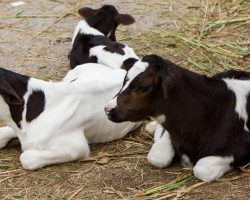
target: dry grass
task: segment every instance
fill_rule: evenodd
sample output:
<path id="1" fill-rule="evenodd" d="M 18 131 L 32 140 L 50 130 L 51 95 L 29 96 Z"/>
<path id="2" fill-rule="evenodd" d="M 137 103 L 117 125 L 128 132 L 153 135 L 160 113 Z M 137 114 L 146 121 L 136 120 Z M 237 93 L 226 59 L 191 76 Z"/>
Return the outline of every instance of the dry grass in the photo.
<path id="1" fill-rule="evenodd" d="M 206 184 L 195 179 L 191 173 L 175 164 L 166 169 L 157 169 L 149 165 L 146 159 L 146 155 L 150 147 L 152 138 L 141 129 L 121 140 L 106 144 L 91 145 L 92 155 L 89 159 L 77 162 L 51 166 L 32 172 L 23 170 L 19 162 L 20 146 L 6 148 L 0 151 L 0 199 L 159 199 L 250 199 L 249 172 L 248 166 L 230 174 L 216 183 Z M 117 34 L 119 40 L 132 46 L 140 56 L 153 53 L 160 55 L 195 71 L 211 75 L 227 69 L 250 69 L 250 2 L 246 0 L 217 1 L 199 0 L 184 1 L 178 0 L 172 1 L 168 0 L 148 1 L 139 0 L 113 1 L 109 0 L 101 1 L 94 1 L 86 0 L 85 4 L 98 7 L 104 3 L 115 3 L 122 12 L 128 12 L 136 16 L 137 24 L 129 27 L 120 27 Z M 1 11 L 0 16 L 0 63 L 10 69 L 43 79 L 59 80 L 68 70 L 67 54 L 70 47 L 70 39 L 74 26 L 78 19 L 75 11 L 82 5 L 80 0 L 69 1 L 61 0 L 40 0 L 36 1 L 26 0 L 26 5 L 18 8 L 9 7 L 10 0 L 5 0 L 0 2 Z"/>

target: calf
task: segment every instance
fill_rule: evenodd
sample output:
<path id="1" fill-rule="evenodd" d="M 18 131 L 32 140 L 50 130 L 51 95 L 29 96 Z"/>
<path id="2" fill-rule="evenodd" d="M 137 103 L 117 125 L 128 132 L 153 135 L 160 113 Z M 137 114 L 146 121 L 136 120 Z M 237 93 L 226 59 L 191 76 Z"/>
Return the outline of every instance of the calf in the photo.
<path id="1" fill-rule="evenodd" d="M 111 68 L 117 69 L 121 68 L 122 64 L 126 59 L 131 58 L 138 59 L 137 55 L 135 54 L 134 50 L 126 45 L 116 42 L 115 32 L 119 24 L 128 25 L 134 23 L 134 19 L 132 16 L 125 14 L 119 14 L 117 10 L 114 6 L 110 5 L 105 5 L 100 8 L 95 10 L 95 9 L 88 8 L 86 7 L 79 10 L 80 15 L 85 18 L 79 22 L 75 29 L 72 40 L 72 49 L 69 54 L 70 64 L 72 69 L 78 65 L 86 63 L 98 63 L 103 64 Z"/>
<path id="2" fill-rule="evenodd" d="M 111 141 L 122 137 L 132 130 L 139 126 L 140 123 L 135 123 L 127 122 L 120 124 L 116 124 L 108 120 L 103 109 L 104 105 L 116 94 L 122 85 L 123 79 L 126 73 L 124 70 L 113 70 L 99 64 L 90 63 L 83 66 L 78 66 L 74 70 L 70 70 L 62 82 L 48 82 L 22 75 L 0 68 L 0 119 L 7 126 L 0 128 L 0 148 L 3 148 L 11 138 L 18 137 L 21 143 L 22 149 L 20 160 L 24 168 L 32 170 L 51 164 L 60 163 L 76 160 L 88 156 L 90 152 L 88 143 L 101 143 Z"/>
<path id="3" fill-rule="evenodd" d="M 169 61 L 154 55 L 149 55 L 134 64 L 128 71 L 125 77 L 123 86 L 118 95 L 104 108 L 109 119 L 115 122 L 134 121 L 141 121 L 149 118 L 155 120 L 163 126 L 169 132 L 173 147 L 176 153 L 182 157 L 183 162 L 193 168 L 193 171 L 196 177 L 204 181 L 210 182 L 218 179 L 233 168 L 239 166 L 246 164 L 250 161 L 250 120 L 247 118 L 250 113 L 250 80 L 248 79 L 249 73 L 245 72 L 229 72 L 221 73 L 213 77 L 209 77 L 192 72 L 176 65 Z"/>

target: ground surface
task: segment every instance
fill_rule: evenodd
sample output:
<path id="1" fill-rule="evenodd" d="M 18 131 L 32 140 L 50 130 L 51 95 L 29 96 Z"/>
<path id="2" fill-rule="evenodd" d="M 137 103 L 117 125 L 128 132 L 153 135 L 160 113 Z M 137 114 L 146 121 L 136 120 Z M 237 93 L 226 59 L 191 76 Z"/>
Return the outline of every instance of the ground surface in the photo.
<path id="1" fill-rule="evenodd" d="M 198 72 L 213 74 L 219 71 L 232 68 L 241 69 L 250 69 L 250 0 L 228 0 L 206 1 L 192 0 L 188 1 L 178 0 L 159 0 L 155 1 L 131 0 L 104 0 L 84 1 L 74 0 L 70 1 L 62 0 L 26 0 L 24 5 L 14 8 L 10 6 L 10 0 L 0 0 L 0 62 L 2 67 L 33 76 L 38 78 L 58 80 L 65 75 L 69 68 L 69 62 L 67 57 L 70 47 L 70 41 L 74 28 L 79 18 L 76 11 L 82 6 L 98 7 L 104 4 L 111 3 L 117 6 L 120 12 L 132 14 L 136 19 L 136 24 L 128 27 L 119 27 L 117 34 L 118 40 L 128 44 L 141 56 L 145 54 L 156 53 L 175 62 Z M 167 184 L 190 172 L 182 168 L 177 164 L 165 169 L 157 169 L 148 164 L 146 156 L 152 141 L 151 137 L 141 129 L 123 139 L 107 144 L 91 145 L 92 156 L 89 160 L 52 166 L 33 172 L 23 170 L 19 162 L 20 146 L 11 146 L 0 151 L 0 199 L 164 199 L 168 198 L 189 199 L 250 199 L 250 176 L 249 168 L 245 168 L 245 173 L 237 171 L 219 182 L 208 184 L 203 184 L 189 176 L 183 185 L 172 184 L 178 188 L 171 191 L 158 191 L 150 196 L 137 196 L 143 191 Z"/>

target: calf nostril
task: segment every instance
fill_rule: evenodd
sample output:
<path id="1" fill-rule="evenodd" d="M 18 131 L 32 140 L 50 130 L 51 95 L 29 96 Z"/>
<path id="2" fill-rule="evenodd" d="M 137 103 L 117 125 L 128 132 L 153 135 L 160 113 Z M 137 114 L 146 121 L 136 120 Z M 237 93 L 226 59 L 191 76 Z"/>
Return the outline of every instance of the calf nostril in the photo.
<path id="1" fill-rule="evenodd" d="M 105 112 L 108 114 L 112 113 L 115 109 L 116 108 L 106 107 L 105 108 Z"/>

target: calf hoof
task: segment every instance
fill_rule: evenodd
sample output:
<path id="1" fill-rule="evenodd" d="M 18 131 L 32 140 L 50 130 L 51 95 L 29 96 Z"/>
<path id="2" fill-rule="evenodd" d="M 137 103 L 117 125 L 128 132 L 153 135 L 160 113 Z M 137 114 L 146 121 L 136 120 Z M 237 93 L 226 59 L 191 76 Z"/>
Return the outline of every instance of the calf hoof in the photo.
<path id="1" fill-rule="evenodd" d="M 22 165 L 23 168 L 29 170 L 34 170 L 38 169 L 42 167 L 38 159 L 37 159 L 35 154 L 31 151 L 26 151 L 22 153 L 20 157 L 20 161 Z"/>

